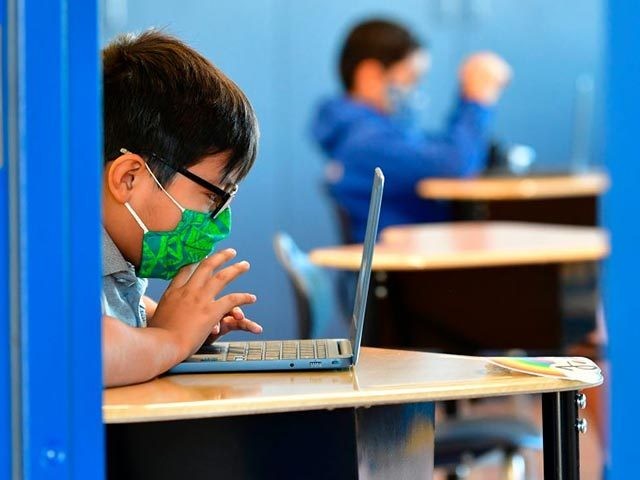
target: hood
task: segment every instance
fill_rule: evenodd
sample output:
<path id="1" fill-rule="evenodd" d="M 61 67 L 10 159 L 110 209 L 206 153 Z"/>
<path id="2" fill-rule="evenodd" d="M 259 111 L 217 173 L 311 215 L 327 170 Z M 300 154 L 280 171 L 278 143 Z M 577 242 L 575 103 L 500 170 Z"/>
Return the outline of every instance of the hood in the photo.
<path id="1" fill-rule="evenodd" d="M 361 119 L 380 115 L 376 110 L 369 106 L 352 100 L 345 96 L 341 96 L 333 99 L 326 100 L 319 105 L 317 112 L 313 120 L 311 132 L 313 138 L 319 145 L 325 154 L 330 157 L 334 156 L 335 152 L 349 133 L 351 127 Z"/>

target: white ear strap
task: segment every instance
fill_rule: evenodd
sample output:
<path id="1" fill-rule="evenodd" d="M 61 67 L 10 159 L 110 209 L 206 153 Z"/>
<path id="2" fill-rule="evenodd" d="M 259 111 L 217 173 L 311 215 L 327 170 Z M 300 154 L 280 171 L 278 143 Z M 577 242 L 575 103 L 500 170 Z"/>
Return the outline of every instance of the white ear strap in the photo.
<path id="1" fill-rule="evenodd" d="M 138 224 L 140 226 L 144 233 L 147 233 L 149 230 L 137 214 L 133 209 L 128 202 L 125 202 L 124 205 L 128 210 Z"/>
<path id="2" fill-rule="evenodd" d="M 185 210 L 167 191 L 158 180 L 145 161 L 145 166 L 157 184 L 162 190 L 172 201 L 180 210 L 182 212 L 186 211 Z"/>

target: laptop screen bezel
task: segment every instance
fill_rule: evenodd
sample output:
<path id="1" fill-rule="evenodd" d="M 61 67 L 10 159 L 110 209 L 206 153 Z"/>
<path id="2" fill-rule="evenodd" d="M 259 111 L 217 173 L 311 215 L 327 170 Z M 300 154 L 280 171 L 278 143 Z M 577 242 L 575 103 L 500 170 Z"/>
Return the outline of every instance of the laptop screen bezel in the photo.
<path id="1" fill-rule="evenodd" d="M 376 241 L 384 186 L 384 176 L 382 170 L 377 166 L 374 172 L 374 177 L 369 209 L 361 263 L 357 281 L 353 312 L 352 317 L 352 328 L 351 341 L 353 353 L 353 364 L 355 365 L 358 361 L 363 330 L 371 274 L 374 249 Z"/>

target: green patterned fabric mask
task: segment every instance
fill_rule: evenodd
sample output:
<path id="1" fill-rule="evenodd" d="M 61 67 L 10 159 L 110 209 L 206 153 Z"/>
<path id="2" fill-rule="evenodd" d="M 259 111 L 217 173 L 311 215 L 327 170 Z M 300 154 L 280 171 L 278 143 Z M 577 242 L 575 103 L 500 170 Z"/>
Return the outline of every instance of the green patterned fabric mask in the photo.
<path id="1" fill-rule="evenodd" d="M 231 227 L 231 210 L 227 208 L 221 212 L 213 220 L 209 214 L 183 208 L 160 184 L 153 173 L 149 170 L 153 178 L 164 192 L 182 212 L 182 218 L 176 227 L 170 231 L 150 231 L 127 201 L 124 204 L 144 232 L 140 265 L 136 272 L 138 277 L 145 278 L 158 278 L 168 280 L 172 279 L 183 266 L 200 262 L 214 250 L 216 244 L 228 237 Z"/>

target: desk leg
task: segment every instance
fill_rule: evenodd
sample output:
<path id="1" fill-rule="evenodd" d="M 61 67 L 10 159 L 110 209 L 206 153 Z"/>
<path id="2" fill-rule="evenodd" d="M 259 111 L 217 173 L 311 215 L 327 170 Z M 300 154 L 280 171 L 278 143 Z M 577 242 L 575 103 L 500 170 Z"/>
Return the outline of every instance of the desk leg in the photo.
<path id="1" fill-rule="evenodd" d="M 578 418 L 577 391 L 547 393 L 542 395 L 543 419 L 544 474 L 545 480 L 578 480 L 580 476 L 579 465 L 578 431 L 577 424 Z"/>
<path id="2" fill-rule="evenodd" d="M 431 479 L 433 472 L 434 434 L 434 403 L 415 403 L 409 404 L 376 406 L 368 408 L 357 408 L 356 413 L 356 428 L 359 478 L 368 480 L 409 479 Z"/>

